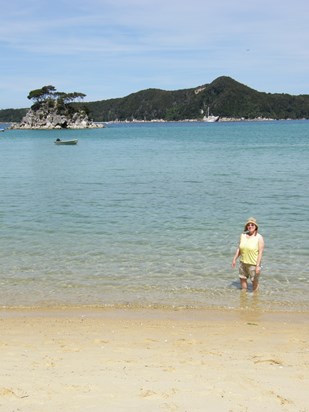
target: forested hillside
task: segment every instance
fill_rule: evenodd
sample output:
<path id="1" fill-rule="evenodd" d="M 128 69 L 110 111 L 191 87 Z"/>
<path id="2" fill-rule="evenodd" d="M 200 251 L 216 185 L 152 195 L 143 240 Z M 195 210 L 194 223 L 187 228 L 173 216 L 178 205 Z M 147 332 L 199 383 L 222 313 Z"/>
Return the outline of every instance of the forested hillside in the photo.
<path id="1" fill-rule="evenodd" d="M 189 89 L 170 91 L 155 89 L 142 90 L 122 98 L 83 103 L 89 109 L 89 117 L 96 121 L 104 122 L 117 120 L 121 121 L 128 120 L 152 120 L 161 119 L 169 121 L 175 121 L 189 119 L 201 119 L 209 106 L 211 113 L 220 117 L 253 119 L 257 118 L 288 119 L 309 119 L 309 95 L 302 95 L 296 96 L 285 94 L 273 94 L 256 91 L 226 76 L 218 78 L 211 83 Z M 9 109 L 0 111 L 0 121 L 20 121 L 27 109 Z"/>

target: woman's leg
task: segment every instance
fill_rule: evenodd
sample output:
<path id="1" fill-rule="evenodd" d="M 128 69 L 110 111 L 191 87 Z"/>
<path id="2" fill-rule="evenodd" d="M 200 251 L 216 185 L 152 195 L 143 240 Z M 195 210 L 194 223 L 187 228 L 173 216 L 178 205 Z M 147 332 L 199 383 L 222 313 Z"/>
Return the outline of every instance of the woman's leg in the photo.
<path id="1" fill-rule="evenodd" d="M 257 291 L 259 287 L 259 276 L 257 275 L 255 275 L 253 280 L 252 283 L 253 287 L 253 291 Z"/>
<path id="2" fill-rule="evenodd" d="M 240 285 L 242 290 L 247 290 L 248 288 L 248 283 L 246 278 L 240 278 Z"/>
<path id="3" fill-rule="evenodd" d="M 240 286 L 242 290 L 247 290 L 248 288 L 248 284 L 247 279 L 249 275 L 248 271 L 247 270 L 247 266 L 242 262 L 240 262 L 239 271 Z"/>

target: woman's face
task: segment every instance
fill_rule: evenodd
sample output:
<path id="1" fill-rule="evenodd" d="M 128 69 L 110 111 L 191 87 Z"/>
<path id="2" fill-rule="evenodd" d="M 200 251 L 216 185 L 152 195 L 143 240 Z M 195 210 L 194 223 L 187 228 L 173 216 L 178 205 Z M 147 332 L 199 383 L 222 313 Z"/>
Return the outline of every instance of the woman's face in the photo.
<path id="1" fill-rule="evenodd" d="M 248 223 L 247 225 L 247 229 L 249 232 L 249 234 L 255 233 L 254 232 L 256 229 L 256 225 L 252 223 Z"/>

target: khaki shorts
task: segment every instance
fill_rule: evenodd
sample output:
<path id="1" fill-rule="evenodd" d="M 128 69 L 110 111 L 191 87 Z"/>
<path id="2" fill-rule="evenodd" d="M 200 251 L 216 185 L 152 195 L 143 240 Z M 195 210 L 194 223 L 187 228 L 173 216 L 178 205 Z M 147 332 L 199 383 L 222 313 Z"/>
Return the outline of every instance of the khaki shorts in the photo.
<path id="1" fill-rule="evenodd" d="M 239 271 L 239 278 L 242 279 L 248 279 L 250 276 L 250 278 L 253 283 L 255 276 L 259 277 L 258 276 L 260 275 L 256 275 L 256 270 L 256 266 L 254 265 L 246 264 L 242 262 L 240 262 Z"/>

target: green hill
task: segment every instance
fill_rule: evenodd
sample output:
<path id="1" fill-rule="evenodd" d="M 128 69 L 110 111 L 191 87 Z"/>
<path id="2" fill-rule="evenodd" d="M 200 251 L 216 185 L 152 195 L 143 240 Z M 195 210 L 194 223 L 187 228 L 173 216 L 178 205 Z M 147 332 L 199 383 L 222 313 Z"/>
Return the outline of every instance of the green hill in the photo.
<path id="1" fill-rule="evenodd" d="M 253 119 L 258 118 L 289 119 L 309 119 L 309 95 L 302 95 L 296 96 L 285 94 L 273 94 L 256 91 L 228 77 L 223 76 L 218 78 L 211 83 L 193 88 L 173 91 L 168 91 L 157 89 L 149 89 L 140 91 L 121 98 L 83 103 L 89 110 L 89 117 L 96 121 L 152 120 L 161 119 L 170 121 L 174 120 L 199 119 L 203 117 L 201 110 L 205 110 L 209 107 L 212 114 L 222 117 Z M 20 121 L 23 109 L 17 112 L 12 109 L 0 110 L 0 121 Z M 15 114 L 20 119 L 12 120 Z"/>
<path id="2" fill-rule="evenodd" d="M 98 121 L 129 120 L 151 120 L 155 119 L 174 120 L 197 119 L 202 117 L 201 110 L 206 110 L 209 106 L 212 113 L 221 117 L 253 119 L 260 117 L 264 118 L 285 119 L 289 118 L 296 119 L 309 119 L 309 95 L 292 96 L 287 94 L 274 94 L 259 92 L 248 87 L 228 77 L 219 77 L 211 83 L 196 88 L 173 91 L 166 91 L 158 89 L 146 89 L 122 98 L 86 103 L 91 117 Z"/>
<path id="3" fill-rule="evenodd" d="M 23 108 L 25 109 L 17 109 L 9 108 L 11 109 L 6 109 L 0 110 L 0 122 L 7 123 L 9 123 L 20 122 L 21 120 L 26 114 L 28 110 L 29 109 Z"/>

